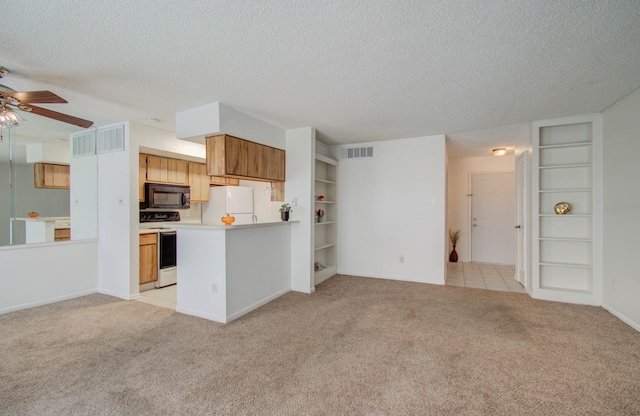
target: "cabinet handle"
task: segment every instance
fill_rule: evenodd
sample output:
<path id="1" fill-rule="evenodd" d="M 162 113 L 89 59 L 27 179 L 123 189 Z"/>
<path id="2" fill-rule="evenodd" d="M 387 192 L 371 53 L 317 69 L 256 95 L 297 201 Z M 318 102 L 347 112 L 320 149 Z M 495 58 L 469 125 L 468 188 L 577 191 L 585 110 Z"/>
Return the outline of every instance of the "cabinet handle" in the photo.
<path id="1" fill-rule="evenodd" d="M 516 225 L 515 228 L 515 229 L 519 229 L 522 227 L 520 225 Z"/>

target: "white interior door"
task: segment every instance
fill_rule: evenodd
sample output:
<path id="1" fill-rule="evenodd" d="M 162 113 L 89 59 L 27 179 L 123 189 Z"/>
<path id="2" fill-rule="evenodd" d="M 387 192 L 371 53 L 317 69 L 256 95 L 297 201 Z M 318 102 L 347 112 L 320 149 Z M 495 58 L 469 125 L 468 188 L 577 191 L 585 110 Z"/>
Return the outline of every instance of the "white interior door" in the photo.
<path id="1" fill-rule="evenodd" d="M 472 174 L 472 205 L 471 238 L 472 244 L 471 257 L 473 262 L 482 262 L 506 264 L 515 264 L 517 252 L 516 247 L 516 234 L 514 228 L 516 214 L 515 173 L 495 173 L 491 174 Z"/>
<path id="2" fill-rule="evenodd" d="M 518 157 L 516 164 L 516 172 L 517 216 L 516 220 L 517 240 L 517 253 L 516 276 L 516 280 L 520 282 L 524 287 L 527 287 L 526 265 L 527 259 L 526 255 L 525 234 L 525 220 L 527 199 L 526 198 L 526 152 Z"/>

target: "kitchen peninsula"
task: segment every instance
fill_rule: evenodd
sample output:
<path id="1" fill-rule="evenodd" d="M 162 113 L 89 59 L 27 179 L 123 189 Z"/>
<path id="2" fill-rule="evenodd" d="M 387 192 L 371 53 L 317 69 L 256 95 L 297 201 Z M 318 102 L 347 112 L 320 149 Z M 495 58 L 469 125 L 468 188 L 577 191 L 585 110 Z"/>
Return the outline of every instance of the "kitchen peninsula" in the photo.
<path id="1" fill-rule="evenodd" d="M 229 322 L 253 310 L 290 291 L 291 283 L 291 226 L 296 226 L 298 220 L 287 222 L 271 222 L 231 226 L 199 224 L 171 224 L 177 229 L 178 263 L 176 311 L 224 323 Z"/>

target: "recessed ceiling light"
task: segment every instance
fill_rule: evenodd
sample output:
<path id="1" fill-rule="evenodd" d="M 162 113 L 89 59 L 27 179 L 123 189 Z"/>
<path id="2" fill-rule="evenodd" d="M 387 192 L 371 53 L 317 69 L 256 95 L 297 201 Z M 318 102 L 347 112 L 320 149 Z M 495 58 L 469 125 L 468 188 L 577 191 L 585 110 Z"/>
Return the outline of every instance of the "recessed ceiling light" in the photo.
<path id="1" fill-rule="evenodd" d="M 501 156 L 506 154 L 506 148 L 496 148 L 494 149 L 493 150 L 493 155 L 496 156 Z"/>

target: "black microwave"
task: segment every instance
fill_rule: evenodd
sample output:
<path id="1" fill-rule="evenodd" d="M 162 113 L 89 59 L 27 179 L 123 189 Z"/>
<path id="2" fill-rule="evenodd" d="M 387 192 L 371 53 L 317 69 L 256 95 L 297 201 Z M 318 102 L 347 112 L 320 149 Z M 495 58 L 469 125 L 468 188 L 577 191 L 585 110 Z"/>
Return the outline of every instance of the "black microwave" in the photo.
<path id="1" fill-rule="evenodd" d="M 145 200 L 140 203 L 140 209 L 154 208 L 171 209 L 186 209 L 190 208 L 190 186 L 149 183 L 145 183 Z"/>

